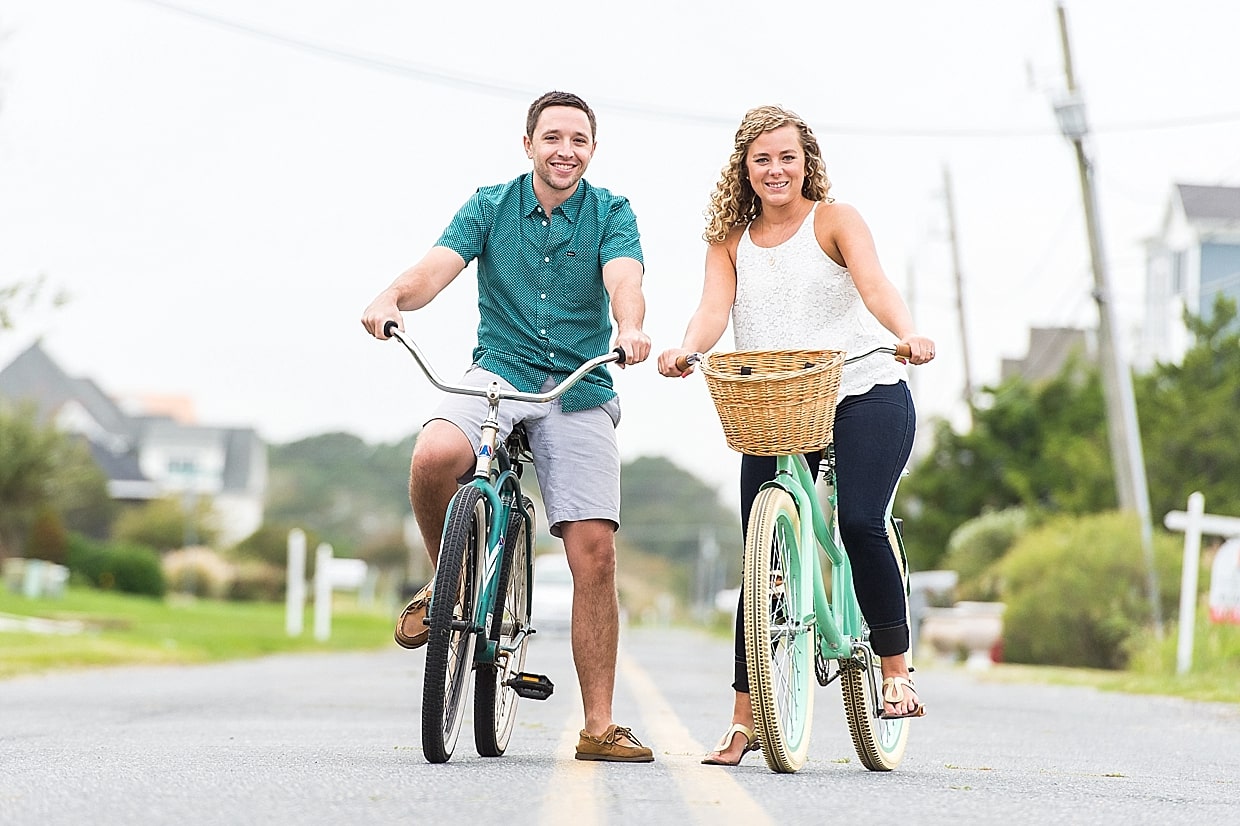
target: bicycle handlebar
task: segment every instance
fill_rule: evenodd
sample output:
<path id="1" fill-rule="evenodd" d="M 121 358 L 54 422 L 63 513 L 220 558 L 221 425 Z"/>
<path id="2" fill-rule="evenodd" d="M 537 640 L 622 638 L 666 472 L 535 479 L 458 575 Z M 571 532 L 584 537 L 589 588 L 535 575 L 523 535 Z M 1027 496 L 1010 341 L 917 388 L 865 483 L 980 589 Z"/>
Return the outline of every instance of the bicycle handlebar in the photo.
<path id="1" fill-rule="evenodd" d="M 843 363 L 849 364 L 880 352 L 893 354 L 896 358 L 907 359 L 911 357 L 911 348 L 906 344 L 899 344 L 891 347 L 879 347 L 862 354 L 846 358 Z M 678 370 L 684 372 L 691 366 L 700 362 L 705 354 L 699 353 L 690 353 L 677 358 L 675 365 Z"/>
<path id="2" fill-rule="evenodd" d="M 542 403 L 553 401 L 560 396 L 598 366 L 610 363 L 624 364 L 626 356 L 622 348 L 617 347 L 610 353 L 590 359 L 574 371 L 552 389 L 544 393 L 531 393 L 513 390 L 497 389 L 498 399 Z M 428 379 L 436 388 L 450 393 L 488 398 L 492 390 L 487 387 L 466 386 L 447 383 L 436 373 L 416 343 L 401 330 L 394 321 L 388 321 L 384 326 L 384 334 L 401 342 L 412 355 Z"/>

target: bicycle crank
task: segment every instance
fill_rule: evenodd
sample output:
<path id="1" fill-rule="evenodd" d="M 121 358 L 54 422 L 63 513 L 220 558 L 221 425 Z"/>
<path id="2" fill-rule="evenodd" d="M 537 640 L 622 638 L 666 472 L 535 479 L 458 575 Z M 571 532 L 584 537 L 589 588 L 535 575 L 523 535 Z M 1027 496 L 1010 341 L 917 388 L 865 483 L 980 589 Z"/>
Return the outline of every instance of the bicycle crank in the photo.
<path id="1" fill-rule="evenodd" d="M 554 690 L 554 686 L 548 676 L 522 672 L 517 674 L 505 681 L 504 685 L 511 688 L 520 696 L 527 699 L 544 700 L 550 697 Z"/>

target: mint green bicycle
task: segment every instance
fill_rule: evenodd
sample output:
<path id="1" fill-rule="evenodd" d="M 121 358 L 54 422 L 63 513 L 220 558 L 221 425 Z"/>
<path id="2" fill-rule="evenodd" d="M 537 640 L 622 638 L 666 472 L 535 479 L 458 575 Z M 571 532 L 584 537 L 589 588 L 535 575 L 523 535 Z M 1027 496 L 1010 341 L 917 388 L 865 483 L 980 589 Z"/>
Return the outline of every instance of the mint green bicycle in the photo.
<path id="1" fill-rule="evenodd" d="M 852 742 L 863 766 L 873 771 L 891 771 L 901 762 L 907 745 L 908 719 L 882 719 L 880 660 L 869 647 L 868 632 L 855 595 L 850 564 L 835 523 L 836 494 L 833 450 L 829 442 L 839 378 L 843 365 L 881 352 L 907 358 L 898 348 L 881 348 L 847 359 L 841 351 L 747 351 L 690 355 L 679 364 L 681 368 L 700 360 L 730 446 L 745 453 L 776 456 L 777 474 L 760 489 L 751 510 L 744 555 L 742 614 L 752 705 L 758 739 L 768 766 L 775 772 L 796 772 L 806 763 L 815 701 L 811 677 L 824 686 L 839 679 Z M 887 505 L 888 537 L 908 589 L 907 562 L 899 523 Z M 826 501 L 821 501 L 803 454 L 826 446 L 820 471 L 825 481 Z M 830 566 L 829 592 L 821 560 Z"/>
<path id="2" fill-rule="evenodd" d="M 523 494 L 520 479 L 524 461 L 532 461 L 522 424 L 518 424 L 503 442 L 498 441 L 498 409 L 502 399 L 549 404 L 598 366 L 625 360 L 622 348 L 590 360 L 544 394 L 504 390 L 495 381 L 485 388 L 449 384 L 438 377 L 414 341 L 389 321 L 383 331 L 407 348 L 432 384 L 443 392 L 484 397 L 489 403 L 472 480 L 458 489 L 448 506 L 427 622 L 429 626 L 422 703 L 422 739 L 424 755 L 431 764 L 448 762 L 456 745 L 470 693 L 469 675 L 474 674 L 474 732 L 476 749 L 483 758 L 503 756 L 513 732 L 519 698 L 546 700 L 555 689 L 548 676 L 524 672 L 527 645 L 535 631 L 531 621 L 533 594 L 532 572 L 535 513 L 532 501 Z"/>

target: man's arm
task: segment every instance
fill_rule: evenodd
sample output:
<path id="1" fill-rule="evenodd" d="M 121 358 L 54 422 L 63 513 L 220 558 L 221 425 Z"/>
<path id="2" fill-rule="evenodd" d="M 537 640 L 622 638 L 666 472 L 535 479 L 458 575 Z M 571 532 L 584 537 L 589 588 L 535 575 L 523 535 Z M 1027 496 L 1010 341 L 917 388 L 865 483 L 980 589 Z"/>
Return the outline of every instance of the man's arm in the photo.
<path id="1" fill-rule="evenodd" d="M 605 264 L 603 268 L 603 281 L 609 296 L 617 331 L 615 344 L 625 351 L 625 364 L 636 364 L 645 360 L 650 354 L 651 344 L 649 337 L 642 331 L 645 311 L 645 300 L 642 291 L 643 265 L 636 258 L 618 257 Z"/>
<path id="2" fill-rule="evenodd" d="M 384 329 L 388 321 L 394 321 L 400 330 L 405 330 L 401 311 L 417 310 L 425 306 L 459 275 L 467 264 L 456 251 L 447 247 L 437 246 L 432 248 L 419 262 L 401 274 L 373 300 L 363 313 L 362 324 L 375 338 L 386 339 Z"/>

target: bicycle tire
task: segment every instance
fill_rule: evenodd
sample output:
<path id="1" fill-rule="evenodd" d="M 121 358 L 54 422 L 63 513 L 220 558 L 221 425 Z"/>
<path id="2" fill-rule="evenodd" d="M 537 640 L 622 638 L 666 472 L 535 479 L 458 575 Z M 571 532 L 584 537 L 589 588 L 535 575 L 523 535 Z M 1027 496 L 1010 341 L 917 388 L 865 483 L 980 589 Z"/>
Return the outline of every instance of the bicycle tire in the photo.
<path id="1" fill-rule="evenodd" d="M 514 727 L 519 697 L 515 690 L 505 684 L 510 678 L 523 671 L 529 635 L 522 636 L 520 642 L 513 645 L 514 637 L 529 630 L 530 616 L 529 559 L 528 555 L 526 521 L 519 510 L 513 510 L 509 517 L 495 602 L 500 609 L 494 612 L 488 634 L 489 639 L 498 643 L 501 654 L 498 662 L 478 665 L 475 676 L 474 705 L 474 724 L 475 744 L 480 757 L 501 757 L 508 745 Z M 529 525 L 534 526 L 534 505 L 528 497 L 522 497 L 524 510 L 529 518 Z"/>
<path id="2" fill-rule="evenodd" d="M 875 657 L 872 662 L 874 683 L 866 674 L 864 661 L 855 659 L 842 665 L 841 688 L 846 717 L 855 749 L 862 764 L 871 771 L 892 771 L 902 761 L 907 745 L 909 730 L 906 719 L 886 720 L 874 716 L 874 708 L 882 708 L 881 697 L 874 697 L 874 685 L 881 685 L 882 676 L 879 659 Z M 907 561 L 899 529 L 894 520 L 888 520 L 889 545 L 901 574 L 906 596 L 908 593 L 908 574 Z"/>
<path id="3" fill-rule="evenodd" d="M 874 716 L 874 708 L 881 708 L 881 702 L 875 705 L 874 684 L 865 673 L 866 666 L 858 659 L 843 662 L 840 682 L 846 718 L 856 752 L 862 764 L 871 771 L 891 771 L 899 765 L 906 749 L 909 731 L 906 719 L 887 720 Z M 881 684 L 881 671 L 876 657 L 873 666 L 875 679 Z"/>
<path id="4" fill-rule="evenodd" d="M 485 539 L 487 522 L 486 501 L 481 490 L 471 485 L 460 489 L 450 503 L 437 567 L 430 612 L 430 626 L 424 682 L 422 713 L 422 738 L 424 755 L 430 763 L 445 763 L 451 756 L 458 738 L 469 694 L 469 675 L 472 670 L 477 636 L 473 627 L 473 612 L 480 586 L 479 545 Z"/>
<path id="5" fill-rule="evenodd" d="M 803 575 L 799 544 L 800 518 L 793 499 L 784 489 L 772 487 L 760 491 L 751 510 L 744 560 L 744 624 L 746 656 L 755 724 L 764 757 L 772 771 L 787 773 L 798 771 L 806 762 L 812 725 L 814 668 L 812 645 L 814 630 L 812 624 L 798 624 L 813 608 L 802 604 L 798 580 Z"/>

